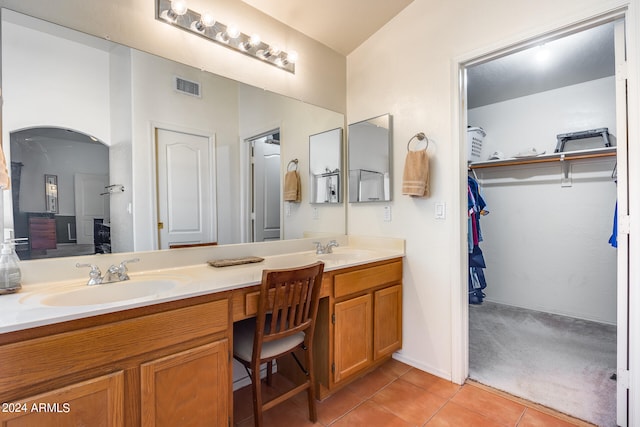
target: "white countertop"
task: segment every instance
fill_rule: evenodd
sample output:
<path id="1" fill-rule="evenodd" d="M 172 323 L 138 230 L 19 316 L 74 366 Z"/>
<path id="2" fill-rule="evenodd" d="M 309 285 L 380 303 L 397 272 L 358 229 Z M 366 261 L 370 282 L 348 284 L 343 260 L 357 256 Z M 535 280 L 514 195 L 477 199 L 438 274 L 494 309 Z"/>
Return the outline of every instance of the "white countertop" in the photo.
<path id="1" fill-rule="evenodd" d="M 215 249 L 195 248 L 143 253 L 112 255 L 105 257 L 82 257 L 64 261 L 65 268 L 78 262 L 98 263 L 96 261 L 113 260 L 116 255 L 118 261 L 137 257 L 141 259 L 140 265 L 153 268 L 138 268 L 138 263 L 129 265 L 131 280 L 87 287 L 88 269 L 82 270 L 83 278 L 78 277 L 77 269 L 72 270 L 75 277 L 69 278 L 62 274 L 50 274 L 51 280 L 23 281 L 23 289 L 17 293 L 0 296 L 0 334 L 35 327 L 176 300 L 252 286 L 260 283 L 263 269 L 291 268 L 313 263 L 319 260 L 325 262 L 325 271 L 329 271 L 404 256 L 404 240 L 398 239 L 343 236 L 339 240 L 341 244 L 331 255 L 316 255 L 315 251 L 296 250 L 301 247 L 307 248 L 313 239 L 301 239 L 289 244 L 278 242 L 271 248 L 274 255 L 267 255 L 270 249 L 268 244 L 257 244 L 233 245 L 227 249 L 223 246 Z M 258 263 L 219 268 L 213 268 L 200 260 L 230 258 L 250 255 L 263 257 L 264 261 Z M 128 292 L 139 286 L 143 287 L 150 282 L 163 282 L 164 287 L 151 293 L 143 292 L 138 296 L 118 301 L 121 296 L 118 292 L 129 286 Z M 81 292 L 84 296 L 97 296 L 98 303 L 79 305 L 68 305 L 72 295 Z M 27 270 L 42 268 L 43 264 L 27 264 Z M 36 272 L 28 271 L 23 277 L 36 277 Z M 193 259 L 196 264 L 188 264 L 187 259 Z M 111 302 L 103 302 L 101 295 L 107 300 L 116 299 Z M 168 254 L 173 262 L 168 263 Z M 241 256 L 243 249 L 248 253 Z M 103 261 L 101 268 L 106 271 Z M 160 265 L 170 267 L 156 268 Z"/>

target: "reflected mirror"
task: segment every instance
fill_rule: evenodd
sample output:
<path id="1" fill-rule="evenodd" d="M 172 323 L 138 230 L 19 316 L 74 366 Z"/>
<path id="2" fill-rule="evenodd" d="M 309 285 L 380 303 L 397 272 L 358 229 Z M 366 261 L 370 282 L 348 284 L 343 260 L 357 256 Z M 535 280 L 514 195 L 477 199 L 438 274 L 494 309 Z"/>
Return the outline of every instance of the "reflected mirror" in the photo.
<path id="1" fill-rule="evenodd" d="M 306 143 L 308 136 L 344 126 L 344 115 L 225 78 L 182 64 L 8 10 L 2 9 L 2 75 L 4 107 L 2 113 L 3 145 L 8 164 L 12 159 L 11 135 L 37 128 L 39 135 L 22 137 L 39 141 L 28 150 L 39 148 L 44 156 L 53 161 L 49 141 L 58 140 L 60 135 L 43 135 L 41 129 L 58 129 L 68 136 L 75 134 L 99 140 L 108 157 L 106 185 L 117 185 L 125 190 L 106 197 L 93 194 L 96 198 L 109 201 L 108 212 L 90 215 L 84 223 L 93 224 L 94 220 L 109 221 L 109 246 L 112 252 L 148 251 L 160 248 L 156 159 L 158 129 L 205 138 L 212 145 L 210 182 L 216 193 L 212 206 L 212 237 L 219 244 L 250 242 L 248 224 L 252 214 L 248 208 L 250 151 L 245 147 L 247 139 L 279 126 L 281 146 L 280 177 L 284 176 L 287 162 L 296 157 L 302 166 L 308 162 L 309 151 Z M 56 249 L 74 239 L 73 224 L 81 223 L 75 208 L 64 205 L 72 201 L 70 177 L 58 171 L 65 166 L 52 164 L 40 170 L 18 158 L 20 149 L 16 148 L 16 162 L 25 163 L 23 184 L 37 176 L 37 191 L 20 191 L 18 204 L 14 207 L 7 195 L 5 206 L 5 228 L 18 228 L 18 223 L 38 214 L 51 219 L 57 229 Z M 318 220 L 312 219 L 310 204 L 302 204 L 281 217 L 281 239 L 303 238 L 305 232 L 345 233 L 344 209 L 323 208 Z M 49 212 L 45 205 L 44 184 L 45 175 L 57 175 L 58 212 Z M 40 257 L 64 256 L 61 251 L 43 249 Z M 68 255 L 85 254 L 85 248 L 69 248 Z M 83 167 L 95 170 L 94 160 L 83 159 Z M 302 188 L 308 188 L 308 176 L 302 176 Z"/>
<path id="2" fill-rule="evenodd" d="M 391 166 L 392 124 L 391 115 L 387 114 L 356 123 L 348 126 L 349 202 L 353 203 L 362 202 L 391 201 Z"/>
<path id="3" fill-rule="evenodd" d="M 343 129 L 339 128 L 309 136 L 309 163 L 310 171 L 309 175 L 310 183 L 310 203 L 316 204 L 329 203 L 337 204 L 342 202 L 342 151 Z"/>

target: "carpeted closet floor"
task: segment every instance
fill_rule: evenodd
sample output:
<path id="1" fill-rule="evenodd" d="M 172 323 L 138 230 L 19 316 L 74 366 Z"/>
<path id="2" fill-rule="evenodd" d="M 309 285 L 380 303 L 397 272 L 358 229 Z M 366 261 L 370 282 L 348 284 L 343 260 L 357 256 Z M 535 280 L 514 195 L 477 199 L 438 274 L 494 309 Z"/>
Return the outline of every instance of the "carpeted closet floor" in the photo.
<path id="1" fill-rule="evenodd" d="M 616 426 L 616 382 L 610 378 L 616 369 L 616 326 L 609 325 L 488 302 L 481 305 L 469 305 L 469 374 L 471 379 L 595 424 L 602 427 Z"/>

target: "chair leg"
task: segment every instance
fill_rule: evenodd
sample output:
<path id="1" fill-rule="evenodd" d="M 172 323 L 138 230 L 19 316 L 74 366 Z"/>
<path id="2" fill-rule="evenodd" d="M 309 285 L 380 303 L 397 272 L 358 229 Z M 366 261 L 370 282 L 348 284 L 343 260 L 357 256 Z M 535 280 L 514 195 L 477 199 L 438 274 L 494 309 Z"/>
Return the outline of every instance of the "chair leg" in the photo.
<path id="1" fill-rule="evenodd" d="M 313 423 L 317 422 L 316 400 L 315 395 L 315 380 L 313 364 L 313 357 L 311 351 L 311 346 L 309 345 L 305 352 L 306 353 L 307 373 L 309 383 L 309 387 L 307 388 L 309 411 L 309 418 Z"/>
<path id="2" fill-rule="evenodd" d="M 267 364 L 266 381 L 267 385 L 271 386 L 272 384 L 272 379 L 273 365 L 272 367 L 273 362 L 272 361 L 268 361 Z"/>
<path id="3" fill-rule="evenodd" d="M 257 427 L 262 427 L 263 423 L 263 416 L 262 411 L 263 401 L 261 391 L 260 367 L 259 363 L 257 366 L 253 366 L 251 370 L 252 382 L 253 405 L 254 413 L 254 425 Z"/>

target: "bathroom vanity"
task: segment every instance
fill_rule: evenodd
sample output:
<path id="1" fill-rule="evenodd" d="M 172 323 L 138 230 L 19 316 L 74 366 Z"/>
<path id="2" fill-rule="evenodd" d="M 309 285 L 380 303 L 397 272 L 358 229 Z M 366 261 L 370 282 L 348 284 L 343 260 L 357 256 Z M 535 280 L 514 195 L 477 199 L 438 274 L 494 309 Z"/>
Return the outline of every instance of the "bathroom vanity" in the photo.
<path id="1" fill-rule="evenodd" d="M 0 425 L 48 425 L 64 420 L 72 425 L 113 426 L 177 426 L 194 419 L 205 425 L 228 426 L 233 415 L 231 358 L 233 322 L 256 314 L 261 271 L 265 268 L 290 268 L 321 259 L 325 264 L 314 356 L 319 397 L 323 398 L 384 361 L 401 347 L 402 275 L 403 241 L 397 241 L 390 247 L 388 239 L 377 247 L 365 238 L 366 250 L 343 237 L 340 248 L 332 254 L 316 255 L 314 251 L 287 252 L 286 244 L 275 245 L 281 253 L 265 256 L 263 263 L 218 269 L 200 264 L 131 273 L 132 280 L 114 286 L 136 286 L 151 280 L 164 283 L 183 278 L 176 286 L 147 296 L 101 304 L 88 304 L 83 308 L 63 305 L 65 300 L 75 304 L 88 292 L 77 283 L 52 283 L 49 287 L 25 285 L 25 292 L 1 298 L 0 333 L 0 398 L 1 402 Z M 171 252 L 174 263 L 222 253 L 218 248 L 193 248 Z M 295 370 L 284 361 L 278 366 L 283 374 L 295 376 Z M 161 258 L 147 264 L 166 262 Z M 65 298 L 52 299 L 61 293 Z M 251 248 L 260 252 L 260 245 Z"/>

